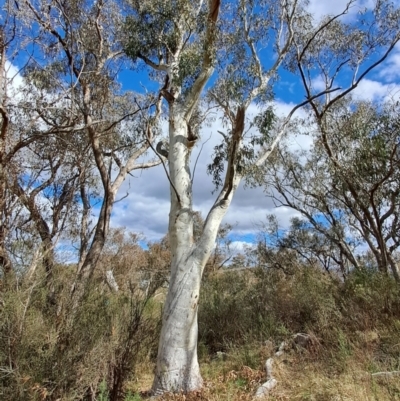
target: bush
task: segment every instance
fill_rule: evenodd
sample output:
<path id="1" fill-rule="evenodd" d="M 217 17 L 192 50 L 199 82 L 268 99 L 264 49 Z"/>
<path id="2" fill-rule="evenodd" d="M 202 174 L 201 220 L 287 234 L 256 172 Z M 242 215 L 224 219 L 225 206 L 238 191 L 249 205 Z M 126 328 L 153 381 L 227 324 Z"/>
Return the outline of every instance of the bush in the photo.
<path id="1" fill-rule="evenodd" d="M 255 269 L 237 272 L 225 272 L 207 277 L 202 292 L 199 313 L 199 336 L 202 351 L 213 353 L 235 347 L 240 347 L 253 341 L 262 342 L 271 338 L 277 343 L 298 332 L 304 332 L 312 334 L 322 346 L 319 350 L 329 355 L 336 355 L 340 358 L 350 354 L 354 343 L 360 340 L 360 332 L 369 331 L 379 327 L 386 332 L 395 330 L 394 322 L 400 321 L 400 290 L 398 284 L 391 277 L 375 272 L 353 272 L 345 282 L 317 268 L 306 266 L 299 266 L 287 274 L 277 269 Z M 388 334 L 388 340 L 394 338 Z"/>
<path id="2" fill-rule="evenodd" d="M 59 344 L 60 327 L 57 315 L 48 313 L 46 288 L 36 282 L 1 293 L 0 306 L 0 398 L 8 401 L 33 400 L 80 400 L 91 399 L 98 394 L 107 395 L 107 401 L 123 400 L 123 385 L 135 372 L 136 362 L 148 356 L 148 350 L 156 348 L 156 341 L 159 329 L 159 311 L 147 306 L 157 286 L 149 290 L 146 296 L 132 285 L 129 291 L 112 294 L 95 284 L 89 289 L 87 297 L 80 306 L 74 325 L 67 342 Z M 58 297 L 64 297 L 61 292 Z"/>
<path id="3" fill-rule="evenodd" d="M 235 272 L 228 272 L 208 277 L 204 284 L 201 295 L 199 311 L 199 339 L 209 352 L 214 353 L 220 351 L 224 351 L 233 346 L 239 346 L 254 340 L 261 340 L 274 336 L 278 336 L 286 330 L 276 319 L 274 315 L 266 313 L 265 305 L 260 300 L 254 273 L 245 271 L 241 273 Z"/>
<path id="4" fill-rule="evenodd" d="M 346 311 L 347 325 L 354 327 L 357 330 L 370 330 L 382 325 L 386 326 L 391 324 L 394 318 L 399 318 L 400 314 L 400 287 L 392 277 L 373 270 L 363 270 L 359 271 L 353 271 L 341 288 L 342 307 Z"/>

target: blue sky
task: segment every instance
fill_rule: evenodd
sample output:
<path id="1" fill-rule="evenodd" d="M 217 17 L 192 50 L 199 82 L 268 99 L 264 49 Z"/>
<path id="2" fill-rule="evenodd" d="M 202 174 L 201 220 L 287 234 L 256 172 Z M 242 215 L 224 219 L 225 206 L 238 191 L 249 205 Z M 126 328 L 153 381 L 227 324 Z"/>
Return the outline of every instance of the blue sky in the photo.
<path id="1" fill-rule="evenodd" d="M 160 239 L 167 231 L 169 208 L 169 183 L 161 166 L 145 171 L 133 171 L 134 178 L 129 177 L 120 189 L 118 199 L 128 193 L 128 197 L 115 204 L 111 225 L 115 227 L 123 226 L 132 231 L 143 233 L 147 239 L 152 241 Z M 271 200 L 266 197 L 262 188 L 245 189 L 241 185 L 224 220 L 234 226 L 231 238 L 239 249 L 246 243 L 250 243 L 254 241 L 257 224 L 264 220 L 267 214 L 276 213 L 282 227 L 287 227 L 291 218 L 297 214 L 289 208 L 275 208 Z M 384 64 L 361 83 L 354 93 L 356 98 L 379 102 L 391 95 L 400 93 L 400 48 L 399 45 Z M 216 132 L 223 129 L 217 115 L 210 127 L 205 127 L 201 133 L 201 141 L 204 145 L 198 163 L 194 185 L 194 206 L 205 217 L 215 198 L 211 179 L 206 173 L 206 166 L 209 162 L 213 149 L 219 138 Z M 297 78 L 288 72 L 283 72 L 274 88 L 276 97 L 275 108 L 278 114 L 287 114 L 296 103 L 304 99 L 304 91 Z M 310 0 L 309 10 L 319 19 L 323 14 L 334 14 L 343 10 L 347 0 Z M 124 89 L 138 90 L 138 83 L 148 84 L 147 74 L 143 71 L 138 73 L 126 68 L 118 74 Z M 310 147 L 310 138 L 306 136 L 294 136 L 287 139 L 293 148 Z M 350 20 L 356 16 L 361 7 L 372 5 L 372 0 L 358 0 L 346 19 Z M 202 147 L 199 143 L 192 153 L 195 160 Z M 251 106 L 249 112 L 254 115 L 257 111 L 256 106 Z"/>
<path id="2" fill-rule="evenodd" d="M 130 195 L 123 201 L 115 205 L 112 223 L 114 227 L 124 226 L 132 230 L 140 231 L 151 240 L 156 240 L 165 234 L 167 230 L 169 207 L 169 186 L 161 166 L 147 171 L 133 173 L 136 178 L 130 178 L 119 192 L 124 195 L 126 187 L 131 186 Z M 265 196 L 262 188 L 250 189 L 244 189 L 242 185 L 237 192 L 224 221 L 234 225 L 231 238 L 239 249 L 246 243 L 250 243 L 254 241 L 257 224 L 264 220 L 267 214 L 276 213 L 282 228 L 287 227 L 291 218 L 298 214 L 288 208 L 282 207 L 276 208 L 270 199 Z M 354 92 L 354 97 L 361 100 L 382 101 L 389 96 L 400 93 L 400 49 L 399 45 L 384 64 L 365 79 Z M 194 206 L 205 217 L 215 198 L 211 193 L 213 189 L 211 178 L 206 175 L 206 166 L 215 144 L 215 131 L 222 129 L 218 118 L 211 126 L 203 129 L 201 135 L 202 142 L 208 141 L 204 146 L 196 171 L 196 178 L 194 184 Z M 297 78 L 288 72 L 280 74 L 280 81 L 275 86 L 276 102 L 275 106 L 277 113 L 284 114 L 290 111 L 294 104 L 304 99 L 304 91 Z M 326 14 L 333 14 L 342 10 L 347 1 L 342 0 L 311 0 L 309 9 L 317 19 Z M 310 138 L 306 136 L 298 136 L 287 139 L 293 148 L 307 148 L 310 144 Z M 361 7 L 370 6 L 373 2 L 359 0 L 349 14 L 343 18 L 350 20 L 356 16 Z M 132 79 L 131 72 L 127 71 L 119 75 L 123 82 L 128 86 Z M 199 145 L 194 151 L 194 159 L 200 150 Z M 256 113 L 255 105 L 249 113 Z"/>

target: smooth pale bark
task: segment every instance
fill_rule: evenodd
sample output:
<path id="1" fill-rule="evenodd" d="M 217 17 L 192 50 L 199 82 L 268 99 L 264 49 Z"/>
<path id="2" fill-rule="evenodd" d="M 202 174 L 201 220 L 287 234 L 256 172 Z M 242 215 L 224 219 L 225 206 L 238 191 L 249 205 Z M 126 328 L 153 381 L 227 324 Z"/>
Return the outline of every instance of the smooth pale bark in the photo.
<path id="1" fill-rule="evenodd" d="M 155 379 L 153 385 L 153 394 L 160 394 L 166 391 L 173 392 L 188 392 L 202 388 L 203 381 L 200 372 L 197 355 L 198 323 L 197 319 L 201 280 L 204 269 L 214 246 L 220 224 L 231 202 L 234 193 L 240 181 L 240 177 L 236 170 L 238 152 L 243 131 L 243 123 L 244 111 L 239 112 L 234 132 L 231 150 L 231 155 L 228 162 L 227 173 L 224 185 L 205 222 L 203 230 L 198 241 L 194 244 L 193 235 L 193 219 L 191 178 L 189 166 L 190 156 L 190 150 L 187 144 L 187 124 L 179 109 L 170 119 L 170 150 L 169 157 L 171 188 L 171 209 L 169 219 L 169 231 L 172 256 L 170 285 L 163 313 L 162 329 L 160 338 Z"/>
<path id="2" fill-rule="evenodd" d="M 112 270 L 107 270 L 106 273 L 106 280 L 108 287 L 109 285 L 110 290 L 116 293 L 120 292 L 119 291 L 119 287 L 117 281 L 116 281 Z"/>
<path id="3" fill-rule="evenodd" d="M 168 391 L 187 392 L 202 388 L 203 381 L 200 374 L 197 356 L 197 315 L 200 286 L 203 270 L 214 246 L 219 226 L 227 207 L 216 202 L 210 212 L 199 240 L 195 245 L 193 236 L 194 216 L 192 204 L 192 182 L 190 170 L 190 157 L 193 141 L 189 132 L 189 123 L 193 112 L 197 106 L 202 92 L 214 70 L 214 43 L 216 36 L 214 29 L 219 16 L 220 0 L 209 0 L 208 21 L 203 45 L 205 50 L 203 58 L 201 71 L 184 99 L 181 99 L 181 89 L 177 82 L 179 60 L 186 41 L 184 33 L 186 28 L 185 16 L 181 17 L 177 23 L 180 39 L 177 43 L 177 49 L 171 58 L 175 61 L 169 65 L 156 66 L 156 69 L 163 69 L 167 72 L 170 84 L 169 91 L 162 91 L 162 95 L 169 104 L 169 152 L 168 156 L 171 199 L 169 222 L 169 237 L 172 257 L 170 286 L 164 307 L 162 329 L 159 344 L 157 363 L 152 392 L 158 394 Z M 234 191 L 230 191 L 226 199 L 229 204 Z M 148 59 L 143 60 L 154 69 L 154 63 L 149 63 Z M 198 14 L 201 8 L 194 12 Z"/>
<path id="4" fill-rule="evenodd" d="M 193 391 L 202 387 L 203 381 L 200 373 L 197 356 L 198 324 L 197 320 L 201 281 L 204 268 L 212 250 L 221 220 L 227 209 L 230 199 L 226 204 L 217 208 L 213 222 L 207 229 L 207 234 L 204 239 L 181 254 L 179 258 L 175 258 L 171 267 L 171 274 L 170 285 L 163 313 L 162 330 L 160 338 L 155 379 L 153 385 L 153 391 L 156 395 L 166 391 L 183 392 Z"/>
<path id="5" fill-rule="evenodd" d="M 201 266 L 193 257 L 189 257 L 187 261 L 172 267 L 173 275 L 164 309 L 156 376 L 154 384 L 155 393 L 166 391 L 182 391 L 187 392 L 200 388 L 203 383 L 199 368 L 197 356 L 197 340 L 198 332 L 197 315 L 201 276 Z"/>
<path id="6" fill-rule="evenodd" d="M 183 114 L 179 109 L 174 116 L 175 108 L 171 105 L 171 114 L 169 130 L 170 141 L 169 158 L 171 189 L 171 204 L 169 228 L 172 257 L 170 286 L 164 308 L 162 329 L 159 346 L 156 374 L 153 386 L 154 393 L 161 393 L 165 391 L 189 391 L 202 387 L 202 382 L 197 357 L 197 305 L 199 294 L 202 268 L 192 254 L 193 238 L 192 192 L 190 171 L 188 167 L 189 153 L 187 146 L 187 125 Z"/>

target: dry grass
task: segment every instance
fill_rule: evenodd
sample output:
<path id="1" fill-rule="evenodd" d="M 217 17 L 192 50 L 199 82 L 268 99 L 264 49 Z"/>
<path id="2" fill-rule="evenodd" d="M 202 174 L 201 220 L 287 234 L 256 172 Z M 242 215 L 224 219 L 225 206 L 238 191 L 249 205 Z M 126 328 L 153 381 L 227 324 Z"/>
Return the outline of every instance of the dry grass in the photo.
<path id="1" fill-rule="evenodd" d="M 335 367 L 326 366 L 327 361 L 310 364 L 307 360 L 295 357 L 280 363 L 277 366 L 277 375 L 278 385 L 268 400 L 280 401 L 284 400 L 303 401 L 328 401 L 395 400 L 400 399 L 400 383 L 394 379 L 375 379 L 366 370 L 366 361 L 361 363 L 355 359 L 348 360 L 343 370 L 335 373 Z"/>
<path id="2" fill-rule="evenodd" d="M 257 388 L 266 381 L 265 361 L 275 353 L 278 344 L 298 331 L 310 334 L 312 339 L 308 349 L 291 349 L 275 360 L 274 375 L 279 383 L 266 399 L 275 401 L 400 401 L 400 377 L 375 376 L 370 375 L 376 372 L 400 370 L 400 316 L 399 287 L 390 280 L 377 274 L 356 275 L 344 283 L 333 280 L 317 270 L 299 269 L 295 275 L 283 278 L 271 272 L 260 275 L 257 281 L 244 275 L 227 275 L 208 280 L 203 289 L 202 307 L 200 311 L 200 337 L 199 352 L 205 385 L 203 390 L 192 394 L 164 395 L 159 401 L 240 401 L 253 400 Z M 139 377 L 130 390 L 143 395 L 140 399 L 146 399 L 145 395 L 150 389 L 153 376 L 153 366 L 149 363 L 137 372 Z M 262 346 L 261 340 L 268 338 L 272 340 Z"/>
<path id="3" fill-rule="evenodd" d="M 325 353 L 315 354 L 308 352 L 290 351 L 280 358 L 275 359 L 274 374 L 278 382 L 277 386 L 266 399 L 270 401 L 391 401 L 400 400 L 400 383 L 399 376 L 389 377 L 372 377 L 370 370 L 392 370 L 393 366 L 378 365 L 375 351 L 371 346 L 353 350 L 352 354 L 343 358 L 333 354 L 330 359 Z M 258 357 L 256 361 L 257 367 L 253 368 L 240 363 L 243 358 L 242 351 L 237 349 L 228 354 L 226 360 L 213 359 L 205 361 L 201 364 L 205 385 L 202 391 L 186 395 L 166 394 L 158 400 L 163 401 L 251 401 L 258 386 L 266 381 L 263 365 L 267 356 L 266 347 L 258 347 L 253 350 Z M 142 399 L 148 399 L 147 393 L 151 386 L 152 378 L 151 365 L 143 366 L 136 383 L 130 383 L 131 391 L 142 393 Z M 365 337 L 370 336 L 374 338 L 370 333 L 364 333 Z M 400 353 L 398 362 L 400 364 Z"/>
<path id="4" fill-rule="evenodd" d="M 264 365 L 267 359 L 275 354 L 277 346 L 297 332 L 309 333 L 312 339 L 307 350 L 291 349 L 275 362 L 275 376 L 279 383 L 267 399 L 271 401 L 291 400 L 296 401 L 400 400 L 400 377 L 373 377 L 370 373 L 400 370 L 400 288 L 388 278 L 375 274 L 353 275 L 345 283 L 331 279 L 318 270 L 300 269 L 292 276 L 281 276 L 276 271 L 221 275 L 205 280 L 199 317 L 199 356 L 205 385 L 202 391 L 187 395 L 164 395 L 159 401 L 186 401 L 194 400 L 225 401 L 252 400 L 258 386 L 266 381 Z M 18 369 L 13 369 L 9 376 L 0 375 L 0 398 L 9 401 L 42 399 L 55 388 L 61 394 L 59 399 L 68 400 L 86 399 L 88 388 L 98 400 L 105 400 L 110 392 L 108 386 L 111 369 L 119 360 L 128 329 L 135 326 L 127 323 L 135 310 L 135 305 L 142 305 L 143 292 L 136 294 L 121 293 L 118 297 L 95 290 L 82 307 L 68 354 L 64 351 L 62 363 L 54 364 L 57 325 L 46 312 L 46 292 L 39 288 L 32 295 L 30 307 L 24 315 L 23 291 L 6 293 L 3 297 L 5 307 L 0 308 L 0 366 L 10 366 L 7 359 L 10 354 Z M 132 351 L 132 362 L 126 365 L 133 369 L 126 374 L 124 401 L 137 401 L 146 399 L 152 383 L 162 302 L 166 291 L 161 287 L 142 310 L 143 328 L 135 334 L 141 349 L 126 348 Z"/>

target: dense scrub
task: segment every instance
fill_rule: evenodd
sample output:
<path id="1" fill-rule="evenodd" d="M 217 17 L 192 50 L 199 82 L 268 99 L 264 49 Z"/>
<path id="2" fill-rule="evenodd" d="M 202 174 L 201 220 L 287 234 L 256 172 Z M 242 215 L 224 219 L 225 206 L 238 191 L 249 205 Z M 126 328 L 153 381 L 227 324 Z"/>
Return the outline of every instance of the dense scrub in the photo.
<path id="1" fill-rule="evenodd" d="M 138 284 L 133 282 L 127 284 L 124 292 L 112 293 L 102 281 L 98 280 L 91 288 L 79 309 L 74 324 L 67 337 L 59 342 L 59 337 L 62 333 L 63 315 L 49 305 L 47 289 L 38 278 L 32 282 L 24 280 L 1 293 L 0 303 L 0 389 L 1 399 L 9 401 L 34 400 L 96 400 L 102 393 L 106 400 L 116 400 L 123 399 L 125 383 L 134 377 L 137 363 L 149 359 L 156 352 L 160 307 L 152 300 L 160 283 L 156 281 L 144 292 L 138 288 Z M 68 302 L 68 288 L 59 290 L 57 303 Z M 62 269 L 72 269 L 64 265 Z"/>
<path id="2" fill-rule="evenodd" d="M 288 349 L 284 365 L 277 363 L 279 384 L 275 399 L 311 400 L 318 393 L 323 401 L 336 391 L 313 382 L 309 398 L 292 384 L 318 378 L 346 394 L 357 393 L 361 381 L 351 378 L 352 371 L 370 374 L 375 372 L 400 370 L 400 288 L 393 278 L 372 268 L 351 272 L 345 279 L 294 258 L 287 261 L 288 269 L 254 267 L 250 269 L 218 268 L 220 263 L 208 266 L 199 307 L 199 351 L 207 386 L 198 396 L 206 400 L 250 399 L 255 389 L 265 378 L 263 364 L 282 341 L 289 341 L 293 334 L 300 332 L 308 334 L 313 341 L 308 349 Z M 2 286 L 0 297 L 0 393 L 3 400 L 138 400 L 146 398 L 144 391 L 149 389 L 156 353 L 162 305 L 166 289 L 160 285 L 167 277 L 163 266 L 163 277 L 158 279 L 160 257 L 166 265 L 169 256 L 167 242 L 151 244 L 146 252 L 135 241 L 117 232 L 110 237 L 110 244 L 106 246 L 90 290 L 79 310 L 73 328 L 64 342 L 59 340 L 63 320 L 62 305 L 69 300 L 70 285 L 74 275 L 74 266 L 57 265 L 56 299 L 52 299 L 44 279 L 44 270 L 39 266 L 32 276 L 19 274 Z M 376 390 L 378 394 L 400 394 L 400 388 L 392 381 L 369 381 L 366 399 Z M 119 292 L 112 291 L 105 279 L 105 270 L 112 265 Z M 344 388 L 342 381 L 350 379 L 351 390 Z M 381 395 L 377 399 L 391 399 Z"/>
<path id="3" fill-rule="evenodd" d="M 212 276 L 205 283 L 200 306 L 200 340 L 208 352 L 227 351 L 231 345 L 240 346 L 251 341 L 282 340 L 297 332 L 311 333 L 316 337 L 321 352 L 331 352 L 339 349 L 344 338 L 350 343 L 360 338 L 360 333 L 375 330 L 384 332 L 388 342 L 392 333 L 394 342 L 400 338 L 400 288 L 392 278 L 375 271 L 355 271 L 344 281 L 319 269 L 308 266 L 300 266 L 289 274 L 273 269 L 254 269 L 238 272 L 226 272 Z"/>

